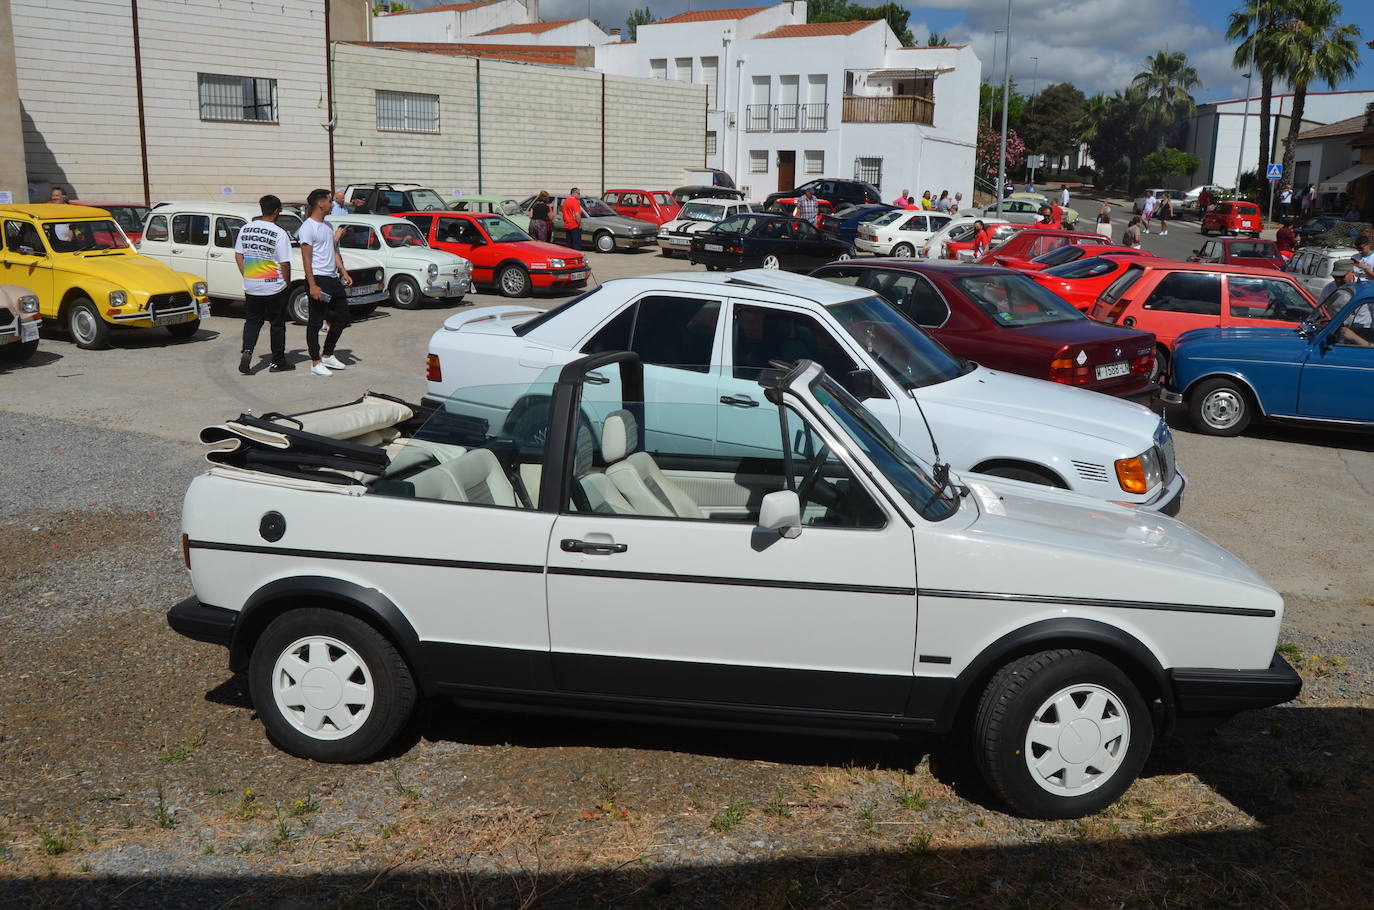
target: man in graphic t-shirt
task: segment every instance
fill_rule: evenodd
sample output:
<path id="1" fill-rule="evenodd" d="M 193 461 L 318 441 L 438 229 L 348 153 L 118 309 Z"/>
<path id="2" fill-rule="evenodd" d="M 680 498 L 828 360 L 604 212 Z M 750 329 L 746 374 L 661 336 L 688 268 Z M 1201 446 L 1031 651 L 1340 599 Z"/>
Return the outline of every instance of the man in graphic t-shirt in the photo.
<path id="1" fill-rule="evenodd" d="M 295 365 L 285 360 L 286 312 L 292 253 L 289 234 L 275 222 L 281 212 L 281 203 L 277 196 L 267 195 L 259 198 L 262 219 L 249 222 L 240 229 L 235 242 L 235 257 L 243 279 L 246 315 L 239 372 L 246 375 L 251 374 L 251 362 L 254 348 L 264 321 L 268 322 L 271 350 L 270 372 L 295 370 Z"/>
<path id="2" fill-rule="evenodd" d="M 331 208 L 331 196 L 328 189 L 312 190 L 307 199 L 307 217 L 298 232 L 303 264 L 310 298 L 306 338 L 312 375 L 329 376 L 332 370 L 343 370 L 347 366 L 334 355 L 336 345 L 351 320 L 346 288 L 353 284 L 336 246 L 334 229 L 323 221 Z M 325 320 L 330 324 L 321 350 L 319 335 Z"/>

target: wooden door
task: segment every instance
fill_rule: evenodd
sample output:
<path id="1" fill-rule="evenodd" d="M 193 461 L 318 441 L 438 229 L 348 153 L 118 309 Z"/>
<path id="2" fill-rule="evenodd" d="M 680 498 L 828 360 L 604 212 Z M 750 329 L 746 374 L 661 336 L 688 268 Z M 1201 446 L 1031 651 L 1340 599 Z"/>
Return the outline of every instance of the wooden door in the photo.
<path id="1" fill-rule="evenodd" d="M 795 188 L 795 151 L 778 151 L 778 191 L 786 191 Z"/>

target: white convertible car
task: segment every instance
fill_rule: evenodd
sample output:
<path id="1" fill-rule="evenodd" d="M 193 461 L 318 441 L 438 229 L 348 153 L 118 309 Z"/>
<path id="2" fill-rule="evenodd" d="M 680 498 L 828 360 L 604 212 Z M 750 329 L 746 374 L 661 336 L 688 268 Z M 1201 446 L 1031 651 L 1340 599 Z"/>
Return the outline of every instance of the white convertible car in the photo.
<path id="1" fill-rule="evenodd" d="M 755 379 L 774 363 L 814 359 L 856 395 L 903 443 L 930 462 L 945 461 L 957 471 L 980 472 L 1075 490 L 1090 496 L 1177 514 L 1186 480 L 1176 467 L 1172 436 L 1166 424 L 1148 408 L 1108 396 L 981 367 L 955 357 L 869 290 L 773 271 L 757 270 L 726 274 L 676 273 L 608 281 L 600 288 L 546 312 L 520 306 L 499 306 L 451 316 L 430 339 L 427 398 L 436 405 L 462 386 L 493 383 L 527 384 L 549 367 L 602 351 L 633 350 L 644 360 L 652 398 L 728 407 L 674 428 L 682 444 L 709 455 L 727 445 L 732 453 L 753 445 L 739 421 L 761 402 Z"/>
<path id="2" fill-rule="evenodd" d="M 232 669 L 246 670 L 254 706 L 277 746 L 317 761 L 368 761 L 392 746 L 420 696 L 446 696 L 468 709 L 510 709 L 891 736 L 952 731 L 966 711 L 978 764 L 994 793 L 1015 812 L 1049 819 L 1100 811 L 1131 785 L 1158 734 L 1182 715 L 1225 715 L 1294 698 L 1302 681 L 1275 650 L 1283 599 L 1240 561 L 1176 520 L 1040 486 L 933 471 L 897 442 L 862 405 L 811 361 L 761 373 L 749 388 L 757 407 L 675 402 L 648 395 L 638 356 L 613 352 L 580 357 L 519 387 L 462 387 L 432 413 L 380 395 L 296 417 L 245 416 L 202 432 L 215 467 L 192 482 L 184 502 L 182 546 L 195 594 L 168 611 L 171 628 L 191 638 L 228 646 Z M 702 410 L 753 440 L 748 455 L 706 455 L 676 445 L 680 425 L 702 423 Z"/>

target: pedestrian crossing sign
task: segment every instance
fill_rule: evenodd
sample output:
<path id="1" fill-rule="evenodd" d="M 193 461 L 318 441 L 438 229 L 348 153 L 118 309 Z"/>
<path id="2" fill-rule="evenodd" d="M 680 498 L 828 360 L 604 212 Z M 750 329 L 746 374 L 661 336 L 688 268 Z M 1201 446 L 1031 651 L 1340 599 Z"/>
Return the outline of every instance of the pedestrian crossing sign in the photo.
<path id="1" fill-rule="evenodd" d="M 1267 165 L 1267 170 L 1266 177 L 1271 180 L 1282 179 L 1283 173 L 1283 165 L 1280 164 L 1271 163 Z"/>

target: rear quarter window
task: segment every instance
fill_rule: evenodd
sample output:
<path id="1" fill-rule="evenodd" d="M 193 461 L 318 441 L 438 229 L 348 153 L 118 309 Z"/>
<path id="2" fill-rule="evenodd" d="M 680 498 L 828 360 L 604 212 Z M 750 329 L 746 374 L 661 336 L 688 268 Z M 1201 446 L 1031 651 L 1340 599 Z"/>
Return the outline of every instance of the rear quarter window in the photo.
<path id="1" fill-rule="evenodd" d="M 1172 272 L 1164 275 L 1142 304 L 1142 309 L 1206 316 L 1221 316 L 1221 282 L 1220 275 L 1200 272 Z"/>

